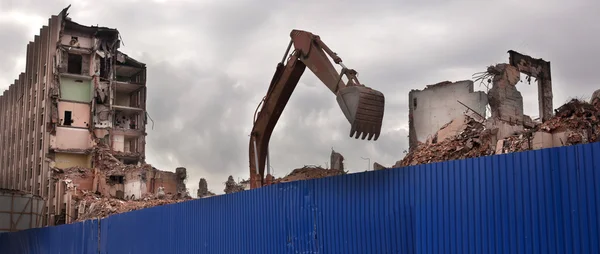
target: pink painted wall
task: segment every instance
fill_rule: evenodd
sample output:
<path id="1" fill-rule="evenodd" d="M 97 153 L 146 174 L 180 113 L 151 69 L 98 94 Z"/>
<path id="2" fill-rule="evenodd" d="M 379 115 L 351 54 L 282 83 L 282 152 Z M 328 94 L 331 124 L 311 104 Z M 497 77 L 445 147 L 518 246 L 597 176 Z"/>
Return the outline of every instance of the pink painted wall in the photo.
<path id="1" fill-rule="evenodd" d="M 85 129 L 81 129 L 68 127 L 57 127 L 56 136 L 51 136 L 50 140 L 50 144 L 52 148 L 65 149 L 86 149 L 91 148 L 91 139 L 89 130 Z"/>
<path id="2" fill-rule="evenodd" d="M 64 120 L 65 111 L 71 111 L 72 117 L 74 121 L 70 126 L 77 127 L 87 128 L 90 121 L 90 105 L 88 104 L 59 101 L 58 105 L 59 115 L 59 119 Z"/>

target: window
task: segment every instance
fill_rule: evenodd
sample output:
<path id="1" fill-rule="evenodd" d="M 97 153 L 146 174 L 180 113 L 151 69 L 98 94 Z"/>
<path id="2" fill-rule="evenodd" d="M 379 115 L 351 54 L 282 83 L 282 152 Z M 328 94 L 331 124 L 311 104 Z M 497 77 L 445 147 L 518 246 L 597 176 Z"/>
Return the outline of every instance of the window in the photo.
<path id="1" fill-rule="evenodd" d="M 124 176 L 112 175 L 108 177 L 110 178 L 109 179 L 111 183 L 116 184 L 123 184 L 124 182 Z"/>
<path id="2" fill-rule="evenodd" d="M 67 72 L 73 74 L 82 74 L 82 55 L 74 54 L 68 54 L 68 64 L 67 68 L 68 68 Z"/>
<path id="3" fill-rule="evenodd" d="M 417 106 L 417 98 L 413 98 L 413 107 L 416 108 Z"/>
<path id="4" fill-rule="evenodd" d="M 64 115 L 64 119 L 63 124 L 64 125 L 70 126 L 73 121 L 72 118 L 72 112 L 70 111 L 65 111 Z"/>

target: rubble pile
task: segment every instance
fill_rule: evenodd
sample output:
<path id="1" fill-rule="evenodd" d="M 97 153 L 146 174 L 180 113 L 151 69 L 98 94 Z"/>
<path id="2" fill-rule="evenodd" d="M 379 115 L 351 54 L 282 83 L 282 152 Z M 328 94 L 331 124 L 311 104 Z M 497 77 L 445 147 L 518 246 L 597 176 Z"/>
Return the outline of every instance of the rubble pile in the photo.
<path id="1" fill-rule="evenodd" d="M 393 167 L 400 167 L 437 162 L 449 160 L 453 160 L 493 154 L 494 148 L 489 141 L 493 138 L 493 132 L 486 129 L 484 123 L 477 120 L 469 116 L 465 116 L 465 128 L 455 136 L 447 138 L 438 142 L 437 137 L 433 137 L 429 142 L 420 144 L 413 150 L 408 153 L 402 160 L 397 162 Z"/>
<path id="2" fill-rule="evenodd" d="M 305 165 L 304 167 L 295 169 L 289 174 L 282 178 L 278 178 L 273 181 L 273 183 L 279 183 L 295 181 L 302 180 L 313 179 L 326 177 L 346 174 L 346 172 L 342 170 L 338 169 L 326 169 L 319 166 L 311 166 Z"/>
<path id="3" fill-rule="evenodd" d="M 81 221 L 94 218 L 103 218 L 115 214 L 127 212 L 146 208 L 182 202 L 188 199 L 169 199 L 147 198 L 143 200 L 135 201 L 132 200 L 128 201 L 112 198 L 103 197 L 94 193 L 83 191 L 83 195 L 74 198 L 77 202 L 77 206 L 78 212 L 77 221 Z"/>
<path id="4" fill-rule="evenodd" d="M 600 130 L 598 127 L 600 124 L 600 107 L 596 107 L 590 103 L 576 99 L 574 99 L 555 110 L 555 116 L 549 120 L 540 125 L 538 129 L 549 132 L 569 130 L 575 132 L 569 134 L 568 141 L 569 144 L 575 144 L 591 142 L 597 142 L 600 135 Z"/>
<path id="5" fill-rule="evenodd" d="M 240 184 L 234 181 L 233 176 L 230 175 L 225 183 L 225 187 L 224 192 L 227 194 L 233 193 L 240 192 L 244 190 L 244 187 Z"/>
<path id="6" fill-rule="evenodd" d="M 80 177 L 87 177 L 93 170 L 88 168 L 75 166 L 76 167 L 73 167 L 62 169 L 54 167 L 51 168 L 53 171 L 52 177 L 55 179 L 61 179 L 65 177 L 71 177 L 75 176 Z"/>
<path id="7" fill-rule="evenodd" d="M 477 157 L 502 153 L 518 152 L 532 149 L 535 133 L 565 133 L 565 139 L 560 139 L 561 145 L 570 145 L 600 141 L 600 100 L 596 99 L 589 102 L 574 99 L 555 110 L 555 115 L 546 122 L 534 124 L 533 128 L 526 128 L 521 132 L 497 141 L 494 129 L 487 129 L 484 121 L 479 121 L 466 115 L 465 128 L 456 135 L 440 141 L 437 134 L 426 142 L 420 144 L 408 153 L 402 160 L 397 162 L 393 167 L 398 167 Z M 444 130 L 446 124 L 438 133 Z M 596 105 L 591 104 L 596 101 Z"/>

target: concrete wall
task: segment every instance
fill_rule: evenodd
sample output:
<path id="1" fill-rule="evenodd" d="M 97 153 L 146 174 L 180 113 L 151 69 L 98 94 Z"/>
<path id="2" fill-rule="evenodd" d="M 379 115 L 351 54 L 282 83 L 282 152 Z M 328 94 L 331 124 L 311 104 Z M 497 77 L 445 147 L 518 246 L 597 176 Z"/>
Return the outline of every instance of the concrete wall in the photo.
<path id="1" fill-rule="evenodd" d="M 151 191 L 156 192 L 159 186 L 165 187 L 164 188 L 165 193 L 170 194 L 176 194 L 177 192 L 177 177 L 175 173 L 173 172 L 158 171 L 153 175 L 154 179 L 154 190 L 151 189 L 152 185 L 148 185 L 148 191 Z M 152 176 L 151 173 L 150 176 Z"/>
<path id="2" fill-rule="evenodd" d="M 59 117 L 60 121 L 64 124 L 65 111 L 71 111 L 72 118 L 73 122 L 70 125 L 74 127 L 78 127 L 87 128 L 90 120 L 90 104 L 79 103 L 75 103 L 71 102 L 62 101 L 58 103 Z"/>
<path id="3" fill-rule="evenodd" d="M 81 129 L 68 127 L 56 127 L 56 136 L 51 136 L 50 141 L 50 147 L 58 149 L 87 149 L 91 148 L 91 139 L 89 130 L 85 129 Z"/>
<path id="4" fill-rule="evenodd" d="M 91 86 L 91 81 L 83 79 L 76 79 L 68 77 L 60 77 L 60 98 L 64 100 L 69 100 L 73 101 L 86 102 L 86 103 L 91 102 L 92 97 Z"/>
<path id="5" fill-rule="evenodd" d="M 91 158 L 89 155 L 85 154 L 79 154 L 61 153 L 57 153 L 56 152 L 54 161 L 55 163 L 55 167 L 63 169 L 67 168 L 76 167 L 81 167 L 90 168 L 91 166 Z"/>
<path id="6" fill-rule="evenodd" d="M 125 140 L 124 135 L 114 134 L 112 137 L 112 147 L 114 151 L 123 152 L 125 151 Z"/>
<path id="7" fill-rule="evenodd" d="M 80 190 L 92 191 L 93 190 L 94 182 L 94 176 L 93 172 L 89 171 L 84 171 L 83 173 L 73 174 L 69 175 L 68 177 L 72 182 L 75 187 Z"/>
<path id="8" fill-rule="evenodd" d="M 116 105 L 125 106 L 129 107 L 131 105 L 130 100 L 131 102 L 129 94 L 121 93 L 116 93 L 115 99 L 115 103 Z"/>
<path id="9" fill-rule="evenodd" d="M 457 101 L 459 101 L 470 107 L 478 113 L 485 116 L 487 102 L 487 95 L 482 91 L 474 92 L 473 81 L 458 81 L 460 82 L 442 84 L 430 86 L 423 90 L 414 90 L 409 93 L 409 111 L 412 118 L 410 125 L 411 146 L 414 140 L 421 142 L 426 142 L 427 138 L 435 134 L 440 128 L 465 112 L 468 109 Z"/>
<path id="10" fill-rule="evenodd" d="M 138 170 L 134 171 L 131 171 L 126 173 L 125 178 L 124 190 L 126 199 L 127 198 L 131 198 L 132 196 L 136 199 L 140 199 L 144 193 L 146 193 L 148 188 L 145 181 L 142 180 L 140 174 L 141 172 Z"/>

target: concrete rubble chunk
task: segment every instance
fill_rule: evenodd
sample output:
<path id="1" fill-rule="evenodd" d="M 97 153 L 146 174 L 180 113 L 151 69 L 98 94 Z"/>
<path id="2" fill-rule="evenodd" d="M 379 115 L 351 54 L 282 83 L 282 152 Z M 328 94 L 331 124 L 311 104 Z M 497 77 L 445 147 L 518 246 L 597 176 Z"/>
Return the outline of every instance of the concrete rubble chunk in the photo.
<path id="1" fill-rule="evenodd" d="M 595 107 L 600 110 L 600 88 L 593 93 L 591 98 L 590 100 L 590 104 L 591 104 Z"/>
<path id="2" fill-rule="evenodd" d="M 225 183 L 225 187 L 224 192 L 227 194 L 229 194 L 244 191 L 244 187 L 240 184 L 235 181 L 233 177 L 233 176 L 230 175 Z"/>
<path id="3" fill-rule="evenodd" d="M 343 164 L 344 158 L 341 154 L 337 152 L 332 149 L 332 151 L 330 157 L 330 168 L 343 171 L 344 169 L 344 162 Z"/>
<path id="4" fill-rule="evenodd" d="M 197 196 L 198 198 L 202 198 L 206 197 L 215 196 L 215 194 L 209 191 L 207 182 L 205 178 L 201 178 L 199 181 L 199 187 L 197 191 Z"/>
<path id="5" fill-rule="evenodd" d="M 326 169 L 319 166 L 313 166 L 305 165 L 304 167 L 295 169 L 289 174 L 282 178 L 275 179 L 272 183 L 279 183 L 295 181 L 321 178 L 346 174 L 346 172 L 342 170 L 332 168 L 330 169 Z"/>
<path id="6" fill-rule="evenodd" d="M 373 170 L 381 170 L 386 169 L 388 168 L 376 162 L 374 162 L 373 165 Z"/>
<path id="7" fill-rule="evenodd" d="M 466 129 L 467 127 L 468 120 L 469 120 L 465 114 L 454 119 L 450 122 L 442 127 L 441 129 L 437 131 L 437 142 L 440 142 L 455 136 Z"/>

